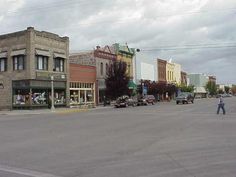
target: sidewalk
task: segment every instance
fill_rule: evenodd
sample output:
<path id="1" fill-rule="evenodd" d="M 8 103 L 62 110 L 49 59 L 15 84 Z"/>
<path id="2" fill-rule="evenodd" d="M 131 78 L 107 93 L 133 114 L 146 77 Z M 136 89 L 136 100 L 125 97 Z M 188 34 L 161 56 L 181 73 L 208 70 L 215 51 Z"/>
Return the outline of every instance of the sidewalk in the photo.
<path id="1" fill-rule="evenodd" d="M 105 106 L 98 106 L 94 108 L 55 108 L 54 110 L 48 109 L 44 109 L 28 110 L 15 110 L 7 111 L 9 110 L 4 111 L 0 111 L 0 116 L 3 115 L 31 115 L 48 114 L 56 114 L 54 113 L 61 114 L 72 113 L 81 112 L 85 112 L 94 110 L 109 109 L 114 107 L 109 106 L 103 107 Z"/>

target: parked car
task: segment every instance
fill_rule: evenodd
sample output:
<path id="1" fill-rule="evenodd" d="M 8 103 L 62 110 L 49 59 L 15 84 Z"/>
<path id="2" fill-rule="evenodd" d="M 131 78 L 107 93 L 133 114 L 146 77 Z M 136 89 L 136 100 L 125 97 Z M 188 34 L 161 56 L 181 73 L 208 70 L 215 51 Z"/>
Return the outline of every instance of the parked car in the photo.
<path id="1" fill-rule="evenodd" d="M 117 108 L 123 107 L 127 107 L 128 106 L 127 99 L 130 97 L 126 96 L 122 96 L 117 98 L 114 106 Z"/>
<path id="2" fill-rule="evenodd" d="M 146 95 L 138 99 L 138 105 L 137 103 L 138 106 L 142 105 L 146 105 L 150 104 L 154 105 L 155 103 L 155 97 L 152 95 Z"/>
<path id="3" fill-rule="evenodd" d="M 179 94 L 176 98 L 176 104 L 182 103 L 183 104 L 187 103 L 188 105 L 189 102 L 194 103 L 194 97 L 192 93 L 188 92 L 183 92 Z"/>
<path id="4" fill-rule="evenodd" d="M 122 96 L 117 98 L 115 103 L 115 107 L 117 108 L 121 107 L 136 106 L 137 104 L 137 103 L 136 99 L 132 98 L 129 98 L 129 96 L 125 95 Z"/>

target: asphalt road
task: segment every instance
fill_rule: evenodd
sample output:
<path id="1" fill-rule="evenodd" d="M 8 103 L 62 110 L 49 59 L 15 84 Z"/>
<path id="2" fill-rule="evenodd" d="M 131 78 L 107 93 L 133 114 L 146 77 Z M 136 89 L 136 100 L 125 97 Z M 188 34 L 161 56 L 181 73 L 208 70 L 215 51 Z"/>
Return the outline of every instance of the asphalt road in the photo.
<path id="1" fill-rule="evenodd" d="M 226 106 L 226 115 L 216 115 L 216 109 L 217 99 L 211 99 L 196 100 L 194 104 L 182 105 L 176 105 L 174 102 L 170 103 L 159 103 L 153 106 L 145 106 L 116 109 L 112 108 L 76 113 L 61 113 L 33 115 L 28 114 L 10 115 L 0 115 L 0 177 L 236 177 L 236 98 L 225 98 Z"/>

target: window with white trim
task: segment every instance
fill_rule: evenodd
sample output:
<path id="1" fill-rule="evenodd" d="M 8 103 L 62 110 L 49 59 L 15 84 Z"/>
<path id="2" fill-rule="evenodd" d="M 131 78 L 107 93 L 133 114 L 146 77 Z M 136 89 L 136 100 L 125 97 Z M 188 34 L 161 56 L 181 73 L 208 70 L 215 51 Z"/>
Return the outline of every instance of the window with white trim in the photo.
<path id="1" fill-rule="evenodd" d="M 64 60 L 66 59 L 62 58 L 54 58 L 54 69 L 52 70 L 59 72 L 64 72 Z"/>
<path id="2" fill-rule="evenodd" d="M 16 55 L 18 56 L 13 56 L 13 70 L 24 70 L 25 68 L 25 62 L 24 64 L 25 60 L 24 62 L 25 58 L 25 56 L 23 55 Z"/>
<path id="3" fill-rule="evenodd" d="M 47 56 L 37 55 L 36 58 L 36 69 L 39 70 L 48 70 L 48 57 Z"/>
<path id="4" fill-rule="evenodd" d="M 7 70 L 7 58 L 0 58 L 0 72 L 8 71 Z"/>

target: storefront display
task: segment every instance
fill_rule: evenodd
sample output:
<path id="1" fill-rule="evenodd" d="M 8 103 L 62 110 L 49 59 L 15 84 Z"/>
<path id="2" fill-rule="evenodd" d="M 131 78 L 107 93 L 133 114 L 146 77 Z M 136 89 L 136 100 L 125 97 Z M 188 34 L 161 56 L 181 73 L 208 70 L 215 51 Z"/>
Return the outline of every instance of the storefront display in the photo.
<path id="1" fill-rule="evenodd" d="M 95 88 L 94 83 L 87 83 L 71 82 L 70 85 L 70 104 L 71 106 L 82 105 L 95 105 Z"/>
<path id="2" fill-rule="evenodd" d="M 50 81 L 45 81 L 29 80 L 25 80 L 23 81 L 13 81 L 13 108 L 17 108 L 22 109 L 27 108 L 48 107 L 50 107 L 51 103 L 51 88 Z M 66 82 L 62 82 L 58 83 L 55 80 L 54 85 L 54 105 L 57 106 L 66 106 Z M 64 87 L 65 88 L 60 88 L 60 87 Z"/>

